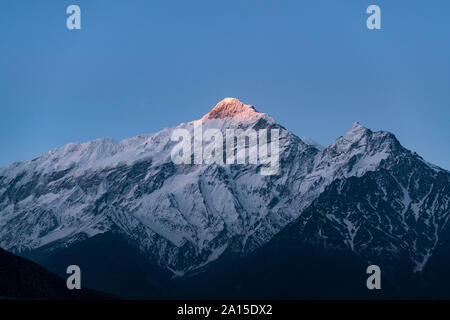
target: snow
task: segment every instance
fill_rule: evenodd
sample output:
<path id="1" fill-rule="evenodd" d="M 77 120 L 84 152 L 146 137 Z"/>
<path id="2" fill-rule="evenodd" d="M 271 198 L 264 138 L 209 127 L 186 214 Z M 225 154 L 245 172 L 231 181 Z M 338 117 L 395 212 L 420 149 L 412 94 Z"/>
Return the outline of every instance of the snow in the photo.
<path id="1" fill-rule="evenodd" d="M 359 227 L 355 226 L 349 219 L 345 218 L 342 220 L 345 225 L 347 229 L 348 234 L 350 238 L 347 241 L 352 251 L 354 250 L 354 241 L 357 233 L 359 229 Z"/>
<path id="2" fill-rule="evenodd" d="M 253 106 L 245 104 L 235 98 L 226 98 L 221 101 L 207 114 L 200 119 L 204 121 L 215 119 L 225 119 L 230 118 L 236 121 L 242 122 L 244 123 L 253 122 L 263 117 L 267 117 L 268 115 L 257 112 Z"/>

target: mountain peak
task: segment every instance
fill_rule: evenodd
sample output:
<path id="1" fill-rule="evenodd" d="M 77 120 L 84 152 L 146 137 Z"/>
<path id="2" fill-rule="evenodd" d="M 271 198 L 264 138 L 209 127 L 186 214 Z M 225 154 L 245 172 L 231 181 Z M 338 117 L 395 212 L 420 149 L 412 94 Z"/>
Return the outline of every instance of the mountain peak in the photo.
<path id="1" fill-rule="evenodd" d="M 349 131 L 353 131 L 368 130 L 367 128 L 362 125 L 358 122 L 354 122 Z"/>
<path id="2" fill-rule="evenodd" d="M 245 104 L 238 99 L 234 98 L 228 97 L 217 103 L 211 111 L 202 118 L 202 120 L 217 119 L 234 118 L 238 120 L 252 119 L 261 117 L 264 114 L 257 112 L 254 106 Z"/>
<path id="3" fill-rule="evenodd" d="M 368 132 L 370 132 L 370 129 L 367 128 L 362 125 L 358 122 L 354 122 L 350 129 L 347 132 L 344 136 L 347 140 L 353 140 L 358 139 L 364 135 Z"/>

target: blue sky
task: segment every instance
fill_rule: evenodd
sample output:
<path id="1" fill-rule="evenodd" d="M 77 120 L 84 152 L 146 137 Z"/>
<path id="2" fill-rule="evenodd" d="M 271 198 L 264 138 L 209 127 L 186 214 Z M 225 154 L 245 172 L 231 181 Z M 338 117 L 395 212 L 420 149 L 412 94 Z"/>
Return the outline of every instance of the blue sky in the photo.
<path id="1" fill-rule="evenodd" d="M 165 1 L 63 0 L 1 0 L 0 5 L 0 167 L 15 161 L 29 160 L 53 148 L 75 141 L 82 142 L 101 137 L 111 137 L 118 140 L 139 134 L 156 132 L 163 128 L 199 118 L 210 110 L 215 103 L 227 96 L 236 97 L 270 115 L 300 137 L 307 136 L 327 145 L 346 132 L 355 120 L 374 130 L 387 130 L 395 133 L 404 146 L 418 153 L 431 162 L 450 170 L 450 0 L 377 1 L 349 0 L 279 1 L 251 0 Z M 80 5 L 82 12 L 82 30 L 69 31 L 66 27 L 66 8 L 71 4 Z M 371 31 L 366 28 L 366 8 L 371 4 L 380 5 L 382 14 L 382 30 Z"/>

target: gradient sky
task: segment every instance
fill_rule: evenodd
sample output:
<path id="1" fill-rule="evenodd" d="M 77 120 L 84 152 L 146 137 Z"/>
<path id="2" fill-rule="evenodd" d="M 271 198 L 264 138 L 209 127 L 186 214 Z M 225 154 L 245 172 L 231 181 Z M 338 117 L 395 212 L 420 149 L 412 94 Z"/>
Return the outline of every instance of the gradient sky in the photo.
<path id="1" fill-rule="evenodd" d="M 111 137 L 118 140 L 139 134 L 156 132 L 163 128 L 199 118 L 224 97 L 233 96 L 269 114 L 300 137 L 308 136 L 326 146 L 346 132 L 355 120 L 374 130 L 387 130 L 396 134 L 401 143 L 433 163 L 450 170 L 450 0 L 416 1 L 313 0 L 309 1 L 217 0 L 198 1 L 98 0 L 1 0 L 0 9 L 0 167 L 15 161 L 29 160 L 42 153 L 70 142 L 82 142 L 101 137 Z M 66 7 L 71 4 L 80 5 L 82 12 L 82 31 L 69 31 L 66 27 Z M 366 8 L 371 4 L 380 5 L 382 12 L 382 30 L 372 32 L 366 28 Z"/>

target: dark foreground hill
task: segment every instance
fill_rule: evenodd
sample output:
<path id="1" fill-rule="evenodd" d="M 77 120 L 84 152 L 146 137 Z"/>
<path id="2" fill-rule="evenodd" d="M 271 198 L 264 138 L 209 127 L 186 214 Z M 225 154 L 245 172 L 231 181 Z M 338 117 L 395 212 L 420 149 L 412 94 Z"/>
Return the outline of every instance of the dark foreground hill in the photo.
<path id="1" fill-rule="evenodd" d="M 14 255 L 0 248 L 0 298 L 3 299 L 59 299 L 65 300 L 68 299 L 113 299 L 116 297 L 99 292 L 83 288 L 79 290 L 71 290 L 67 289 L 65 280 L 48 271 L 32 261 Z"/>

